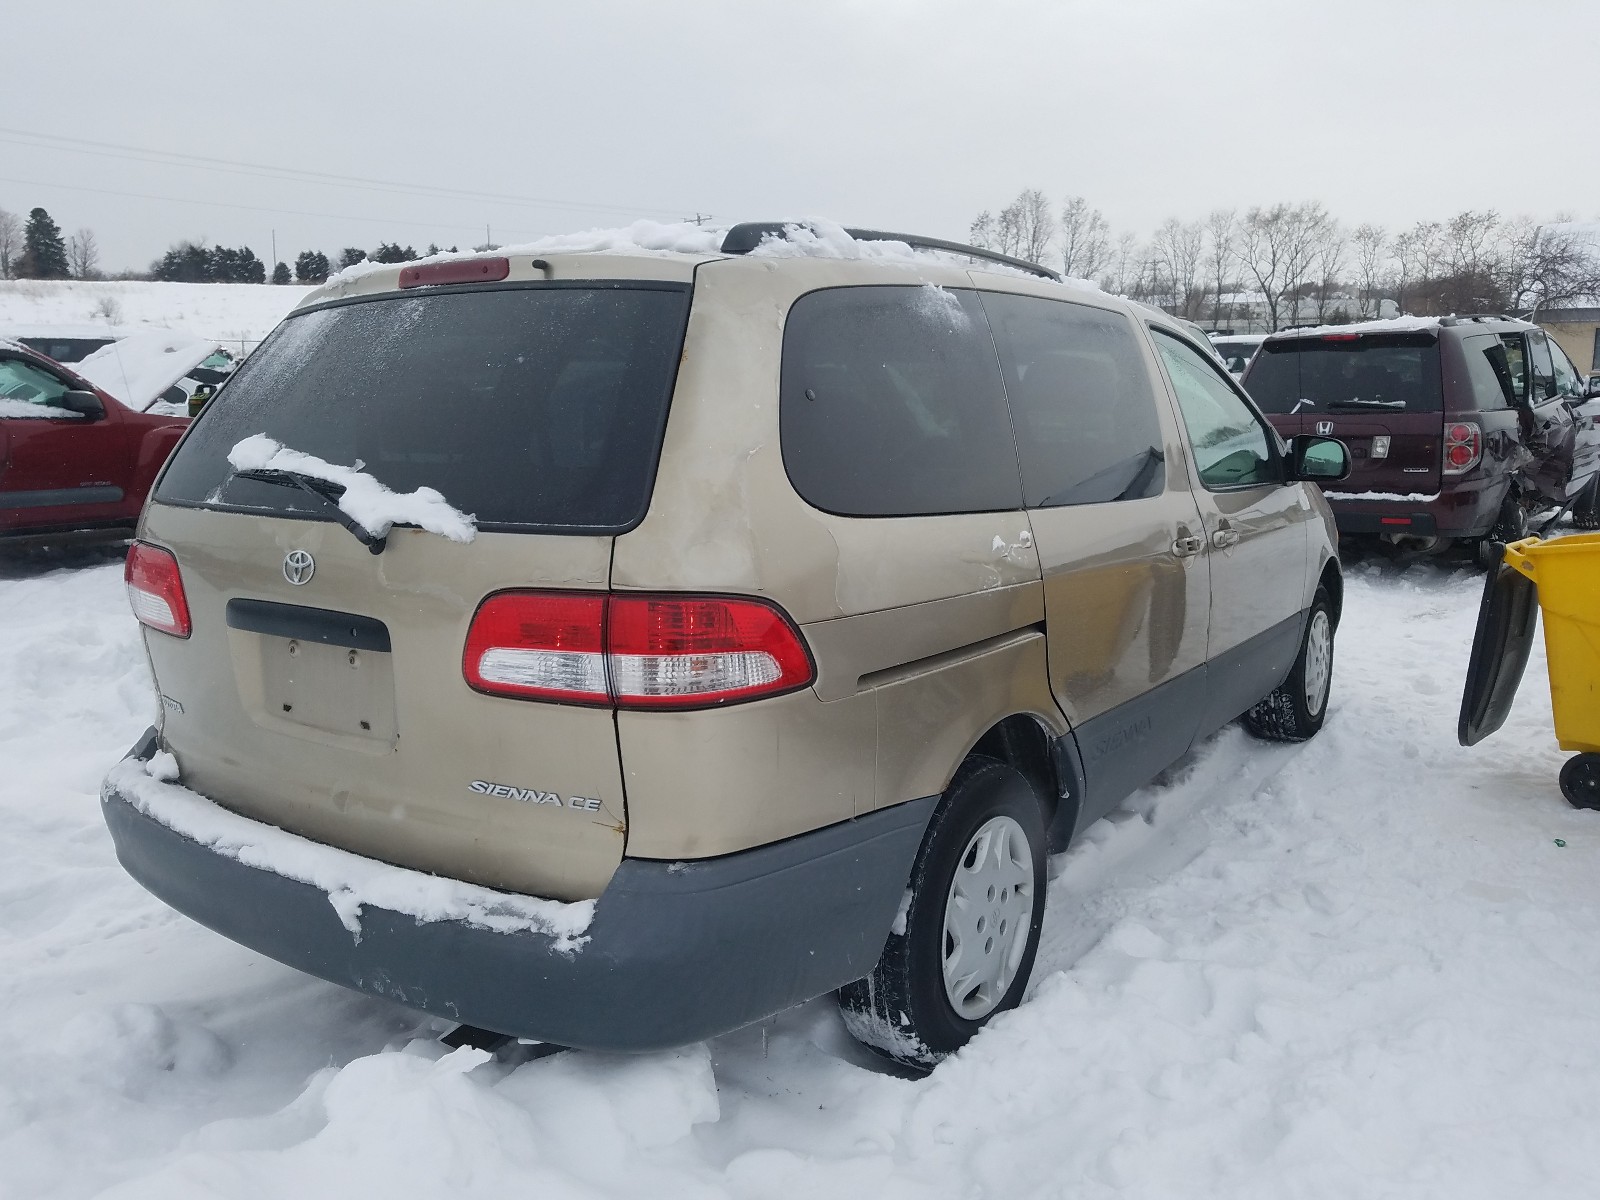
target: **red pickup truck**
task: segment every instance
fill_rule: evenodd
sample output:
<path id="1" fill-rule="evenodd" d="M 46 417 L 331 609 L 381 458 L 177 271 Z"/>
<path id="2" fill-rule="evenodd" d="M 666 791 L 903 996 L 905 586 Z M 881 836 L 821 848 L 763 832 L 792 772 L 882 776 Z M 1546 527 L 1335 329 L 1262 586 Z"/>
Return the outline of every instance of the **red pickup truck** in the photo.
<path id="1" fill-rule="evenodd" d="M 187 426 L 188 418 L 135 411 L 58 363 L 16 342 L 0 342 L 0 547 L 23 540 L 38 541 L 115 539 L 130 536 L 157 472 Z"/>

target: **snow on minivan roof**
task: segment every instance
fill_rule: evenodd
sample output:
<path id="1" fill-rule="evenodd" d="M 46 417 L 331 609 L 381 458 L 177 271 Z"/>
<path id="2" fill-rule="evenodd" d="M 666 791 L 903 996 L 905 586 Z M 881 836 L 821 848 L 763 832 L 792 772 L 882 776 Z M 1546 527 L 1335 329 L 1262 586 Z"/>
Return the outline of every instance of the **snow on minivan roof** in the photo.
<path id="1" fill-rule="evenodd" d="M 710 228 L 688 223 L 661 223 L 643 219 L 625 227 L 555 235 L 529 242 L 473 251 L 444 252 L 401 264 L 365 261 L 339 271 L 301 301 L 302 307 L 349 293 L 353 284 L 389 272 L 397 274 L 404 267 L 494 257 L 514 257 L 547 254 L 591 253 L 652 256 L 698 262 L 731 257 L 720 250 L 727 227 Z M 784 224 L 784 237 L 766 237 L 747 257 L 795 258 L 806 257 L 923 264 L 958 262 L 968 268 L 1051 282 L 998 263 L 969 259 L 956 253 L 918 248 L 901 241 L 856 239 L 838 223 L 818 218 Z M 1059 286 L 1107 295 L 1094 281 L 1070 278 L 1059 280 Z"/>

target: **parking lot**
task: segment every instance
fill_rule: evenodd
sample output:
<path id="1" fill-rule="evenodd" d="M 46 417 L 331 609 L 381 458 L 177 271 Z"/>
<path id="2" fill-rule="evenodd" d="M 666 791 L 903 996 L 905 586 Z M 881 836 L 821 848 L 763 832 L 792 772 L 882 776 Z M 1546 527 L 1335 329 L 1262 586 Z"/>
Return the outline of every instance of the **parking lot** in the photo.
<path id="1" fill-rule="evenodd" d="M 1505 733 L 1471 752 L 1454 744 L 1455 713 L 1482 580 L 1469 566 L 1352 562 L 1327 732 L 1304 747 L 1265 747 L 1228 728 L 1053 861 L 1051 902 L 1030 998 L 924 1082 L 896 1077 L 852 1044 L 826 998 L 707 1044 L 638 1059 L 571 1053 L 519 1064 L 437 1046 L 441 1026 L 263 960 L 169 911 L 121 873 L 97 810 L 98 780 L 153 717 L 142 654 L 114 558 L 86 551 L 10 557 L 0 573 L 0 624 L 9 632 L 0 697 L 0 1009 L 9 1061 L 0 1073 L 0 1147 L 15 1196 L 283 1196 L 314 1180 L 324 1191 L 495 1196 L 531 1189 L 553 1195 L 809 1195 L 851 1188 L 883 1195 L 1355 1195 L 1381 1175 L 1399 1194 L 1483 1197 L 1581 1195 L 1591 1172 L 1599 1054 L 1592 997 L 1600 930 L 1600 824 L 1561 800 L 1540 648 Z"/>

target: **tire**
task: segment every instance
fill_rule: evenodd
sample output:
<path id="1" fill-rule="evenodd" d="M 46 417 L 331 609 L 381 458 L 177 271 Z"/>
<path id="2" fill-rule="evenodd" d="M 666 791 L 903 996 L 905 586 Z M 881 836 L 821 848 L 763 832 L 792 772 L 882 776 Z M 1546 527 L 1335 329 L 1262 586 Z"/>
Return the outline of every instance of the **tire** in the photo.
<path id="1" fill-rule="evenodd" d="M 1571 805 L 1581 809 L 1600 810 L 1600 753 L 1581 753 L 1567 760 L 1560 773 L 1559 781 L 1564 796 Z"/>
<path id="2" fill-rule="evenodd" d="M 1334 624 L 1331 601 L 1325 587 L 1319 586 L 1314 597 L 1299 654 L 1285 682 L 1242 716 L 1242 722 L 1247 731 L 1260 739 L 1285 742 L 1302 742 L 1316 735 L 1324 723 L 1331 684 L 1333 661 Z"/>
<path id="3" fill-rule="evenodd" d="M 1585 530 L 1600 530 L 1600 474 L 1597 474 L 1581 494 L 1573 506 L 1572 515 L 1575 527 Z"/>
<path id="4" fill-rule="evenodd" d="M 961 766 L 932 818 L 913 867 L 906 901 L 872 974 L 839 990 L 839 1004 L 848 1032 L 874 1052 L 916 1069 L 927 1071 L 962 1046 L 998 1013 L 1016 1007 L 1026 989 L 1037 951 L 1046 891 L 1045 822 L 1040 800 L 1026 777 L 1006 763 L 974 755 Z"/>

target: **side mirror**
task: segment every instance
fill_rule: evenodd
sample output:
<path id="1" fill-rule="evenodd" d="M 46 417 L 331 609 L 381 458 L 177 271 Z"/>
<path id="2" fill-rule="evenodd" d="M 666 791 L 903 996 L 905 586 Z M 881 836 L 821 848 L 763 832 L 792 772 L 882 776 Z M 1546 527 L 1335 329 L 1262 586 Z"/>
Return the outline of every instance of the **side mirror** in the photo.
<path id="1" fill-rule="evenodd" d="M 75 389 L 66 392 L 57 400 L 56 406 L 75 413 L 91 421 L 105 418 L 105 408 L 99 397 L 92 391 Z"/>
<path id="2" fill-rule="evenodd" d="M 1588 399 L 1600 397 L 1600 375 L 1590 375 L 1582 392 L 1583 399 Z"/>
<path id="3" fill-rule="evenodd" d="M 1291 438 L 1289 450 L 1289 480 L 1322 483 L 1338 482 L 1348 477 L 1351 470 L 1351 458 L 1348 448 L 1341 440 L 1329 437 L 1302 435 Z"/>

